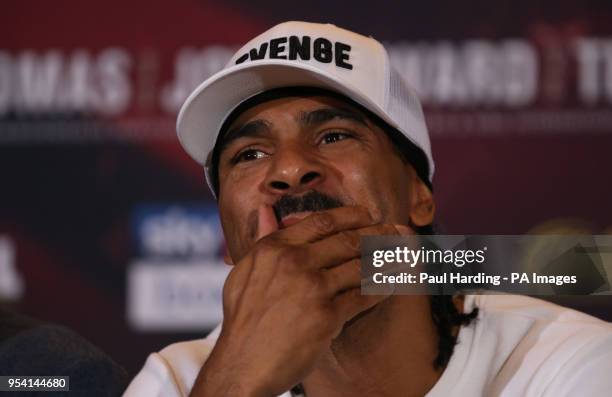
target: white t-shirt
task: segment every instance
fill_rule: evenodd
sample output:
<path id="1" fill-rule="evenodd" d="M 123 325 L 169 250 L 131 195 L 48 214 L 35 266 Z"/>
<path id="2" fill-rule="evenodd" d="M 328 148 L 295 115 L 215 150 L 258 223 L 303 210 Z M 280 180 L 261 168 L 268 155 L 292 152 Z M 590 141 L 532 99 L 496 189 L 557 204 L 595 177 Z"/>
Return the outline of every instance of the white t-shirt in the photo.
<path id="1" fill-rule="evenodd" d="M 533 396 L 567 397 L 612 396 L 612 324 L 578 312 L 537 299 L 514 295 L 470 295 L 465 298 L 465 311 L 469 312 L 476 305 L 479 309 L 478 319 L 468 326 L 461 327 L 454 353 L 440 379 L 425 397 L 470 396 Z M 133 380 L 126 391 L 123 397 L 164 397 L 187 396 L 203 363 L 211 351 L 220 331 L 219 327 L 204 339 L 173 344 L 160 351 L 149 356 L 142 370 Z M 288 391 L 280 397 L 291 396 Z"/>

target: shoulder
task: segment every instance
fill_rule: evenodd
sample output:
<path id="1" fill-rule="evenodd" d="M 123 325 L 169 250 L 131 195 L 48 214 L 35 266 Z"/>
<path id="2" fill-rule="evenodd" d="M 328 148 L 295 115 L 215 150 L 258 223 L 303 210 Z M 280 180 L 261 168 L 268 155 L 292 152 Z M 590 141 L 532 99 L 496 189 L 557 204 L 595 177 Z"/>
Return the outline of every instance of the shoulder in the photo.
<path id="1" fill-rule="evenodd" d="M 466 302 L 466 309 L 469 305 L 478 307 L 480 312 L 479 318 L 495 331 L 503 332 L 504 331 L 493 326 L 492 321 L 515 321 L 522 323 L 529 324 L 528 331 L 532 333 L 536 332 L 542 336 L 546 335 L 550 337 L 558 336 L 567 342 L 582 340 L 587 341 L 595 337 L 606 339 L 612 335 L 612 324 L 584 313 L 539 299 L 518 295 L 490 295 L 470 296 L 470 300 Z"/>
<path id="2" fill-rule="evenodd" d="M 466 297 L 466 306 L 477 306 L 482 310 L 491 313 L 509 314 L 521 316 L 541 321 L 555 321 L 589 323 L 610 327 L 610 323 L 604 321 L 584 313 L 562 306 L 540 299 L 521 295 L 503 294 L 485 294 L 481 295 L 470 295 Z"/>
<path id="3" fill-rule="evenodd" d="M 530 348 L 540 350 L 549 349 L 551 354 L 569 354 L 579 347 L 600 343 L 608 347 L 612 338 L 612 324 L 587 314 L 539 299 L 517 295 L 482 295 L 472 297 L 470 304 L 479 308 L 479 321 L 484 322 L 482 332 L 498 334 L 502 338 L 514 334 L 520 334 L 521 344 L 525 344 L 528 339 Z"/>
<path id="4" fill-rule="evenodd" d="M 187 396 L 193 385 L 200 369 L 210 354 L 216 341 L 220 328 L 220 326 L 205 338 L 175 343 L 168 346 L 156 353 L 152 353 L 147 359 L 142 369 L 130 384 L 124 396 L 129 397 L 145 396 L 149 397 L 162 396 Z"/>
<path id="5" fill-rule="evenodd" d="M 572 395 L 565 393 L 573 387 L 580 387 L 583 391 L 574 395 L 596 395 L 587 393 L 593 385 L 612 387 L 612 378 L 607 375 L 612 369 L 612 324 L 583 313 L 538 299 L 523 296 L 509 295 L 485 295 L 472 298 L 472 304 L 478 306 L 480 311 L 479 319 L 482 323 L 480 327 L 483 334 L 493 334 L 499 346 L 503 346 L 505 341 L 512 341 L 509 355 L 504 361 L 498 373 L 498 383 L 504 384 L 504 389 L 517 392 L 521 395 L 548 395 L 554 390 L 556 394 L 549 395 Z"/>

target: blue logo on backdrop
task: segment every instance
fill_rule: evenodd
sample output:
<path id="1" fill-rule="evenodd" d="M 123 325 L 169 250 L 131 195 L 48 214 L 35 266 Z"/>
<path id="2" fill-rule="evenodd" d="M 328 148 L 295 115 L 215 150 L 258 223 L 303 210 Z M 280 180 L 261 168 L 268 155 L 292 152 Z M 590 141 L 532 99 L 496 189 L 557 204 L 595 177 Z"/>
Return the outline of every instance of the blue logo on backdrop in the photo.
<path id="1" fill-rule="evenodd" d="M 222 258 L 224 246 L 223 241 L 223 235 L 216 206 L 212 204 L 191 204 L 187 205 L 165 204 L 138 205 L 133 214 L 132 221 L 132 234 L 135 240 L 139 257 L 167 259 L 172 258 L 182 259 L 211 258 Z"/>

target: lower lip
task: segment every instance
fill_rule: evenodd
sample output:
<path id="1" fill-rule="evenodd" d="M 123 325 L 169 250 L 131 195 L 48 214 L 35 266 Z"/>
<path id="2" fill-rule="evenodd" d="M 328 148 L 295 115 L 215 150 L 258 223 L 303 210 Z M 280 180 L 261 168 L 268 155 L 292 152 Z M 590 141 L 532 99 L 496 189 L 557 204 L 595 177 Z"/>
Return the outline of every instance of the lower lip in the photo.
<path id="1" fill-rule="evenodd" d="M 286 217 L 281 221 L 279 227 L 284 228 L 290 226 L 300 221 L 311 214 L 311 212 L 302 212 L 298 213 L 292 214 Z"/>

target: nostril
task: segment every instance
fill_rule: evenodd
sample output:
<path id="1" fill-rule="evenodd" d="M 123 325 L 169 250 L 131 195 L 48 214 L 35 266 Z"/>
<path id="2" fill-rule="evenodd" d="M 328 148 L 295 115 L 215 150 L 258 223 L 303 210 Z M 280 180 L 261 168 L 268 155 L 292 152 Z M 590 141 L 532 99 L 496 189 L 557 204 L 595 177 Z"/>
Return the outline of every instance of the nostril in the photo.
<path id="1" fill-rule="evenodd" d="M 272 181 L 270 184 L 271 187 L 275 189 L 281 190 L 285 190 L 289 188 L 290 187 L 289 184 L 286 183 L 281 181 Z"/>
<path id="2" fill-rule="evenodd" d="M 320 174 L 316 172 L 312 171 L 313 172 L 309 172 L 302 176 L 301 180 L 301 184 L 306 184 L 312 181 L 317 178 Z"/>

